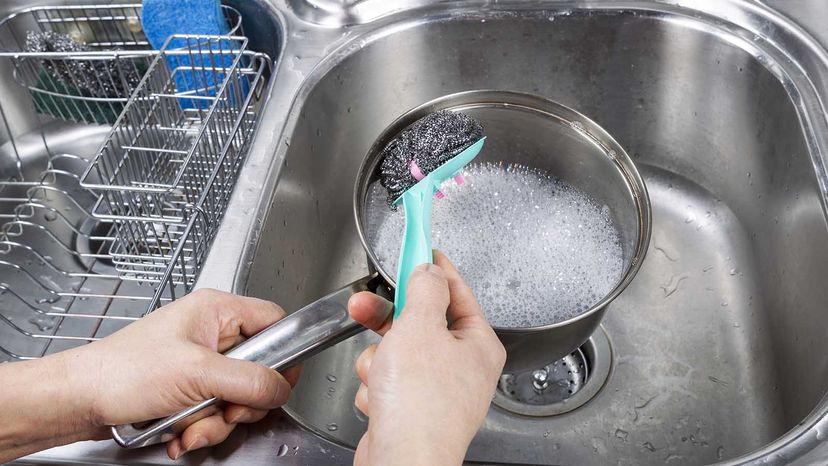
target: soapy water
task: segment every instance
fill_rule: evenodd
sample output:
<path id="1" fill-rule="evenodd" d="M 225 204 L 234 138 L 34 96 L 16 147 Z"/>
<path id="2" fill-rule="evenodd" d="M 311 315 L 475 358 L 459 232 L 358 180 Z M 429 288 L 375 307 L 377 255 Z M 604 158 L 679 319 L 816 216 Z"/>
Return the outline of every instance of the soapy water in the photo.
<path id="1" fill-rule="evenodd" d="M 465 183 L 460 186 L 450 181 L 441 186 L 446 198 L 434 199 L 432 217 L 432 245 L 446 254 L 455 264 L 475 294 L 490 324 L 499 327 L 529 327 L 556 323 L 579 315 L 606 296 L 621 279 L 623 272 L 622 252 L 618 233 L 610 217 L 608 207 L 599 205 L 577 189 L 543 172 L 520 165 L 484 164 L 474 163 L 464 169 Z M 386 202 L 387 191 L 376 181 L 369 188 L 366 216 L 366 235 L 383 269 L 395 279 L 405 219 L 403 209 L 390 210 Z"/>

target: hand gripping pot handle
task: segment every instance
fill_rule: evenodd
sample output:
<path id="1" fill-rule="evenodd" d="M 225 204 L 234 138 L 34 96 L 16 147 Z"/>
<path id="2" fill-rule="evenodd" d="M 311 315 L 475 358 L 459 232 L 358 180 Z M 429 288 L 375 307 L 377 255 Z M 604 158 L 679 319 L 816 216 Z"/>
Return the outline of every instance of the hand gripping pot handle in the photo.
<path id="1" fill-rule="evenodd" d="M 227 357 L 257 362 L 275 370 L 281 370 L 296 364 L 317 353 L 366 329 L 348 316 L 347 304 L 350 297 L 359 291 L 375 291 L 381 279 L 374 274 L 356 281 L 329 295 L 318 300 L 291 314 L 225 353 Z M 136 448 L 166 442 L 175 438 L 189 425 L 218 411 L 220 399 L 212 398 L 162 419 L 155 420 L 143 425 L 126 424 L 112 427 L 113 439 L 124 448 Z"/>

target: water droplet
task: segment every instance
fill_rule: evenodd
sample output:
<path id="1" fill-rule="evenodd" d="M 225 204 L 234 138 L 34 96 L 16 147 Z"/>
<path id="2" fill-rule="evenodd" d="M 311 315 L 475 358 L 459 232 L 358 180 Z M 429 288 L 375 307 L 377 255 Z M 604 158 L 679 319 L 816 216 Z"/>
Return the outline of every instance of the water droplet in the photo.
<path id="1" fill-rule="evenodd" d="M 57 218 L 57 214 L 53 211 L 48 211 L 44 213 L 44 218 L 45 220 L 50 222 L 55 220 Z"/>
<path id="2" fill-rule="evenodd" d="M 41 331 L 46 331 L 50 330 L 54 327 L 55 323 L 55 319 L 50 318 L 45 316 L 32 317 L 34 318 L 29 319 L 29 323 L 34 325 Z"/>
<path id="3" fill-rule="evenodd" d="M 284 444 L 283 444 L 278 447 L 276 454 L 277 457 L 281 457 L 286 455 L 288 453 L 289 449 L 288 445 Z"/>
<path id="4" fill-rule="evenodd" d="M 708 379 L 712 382 L 722 386 L 727 386 L 728 384 L 727 382 L 719 379 L 713 376 L 708 376 Z"/>
<path id="5" fill-rule="evenodd" d="M 335 382 L 337 381 L 337 377 L 331 374 L 327 374 L 326 377 L 327 380 L 331 382 Z"/>
<path id="6" fill-rule="evenodd" d="M 627 439 L 629 434 L 627 431 L 620 429 L 616 429 L 615 434 L 614 432 L 615 437 L 619 439 L 624 442 L 627 442 Z"/>
<path id="7" fill-rule="evenodd" d="M 684 458 L 680 455 L 675 454 L 671 453 L 666 456 L 663 463 L 667 464 L 673 461 L 678 461 Z"/>
<path id="8" fill-rule="evenodd" d="M 335 423 L 331 423 L 327 425 L 327 430 L 332 431 L 337 431 L 338 429 L 338 425 Z"/>
<path id="9" fill-rule="evenodd" d="M 660 286 L 664 294 L 664 298 L 668 297 L 675 293 L 678 289 L 682 281 L 683 281 L 689 277 L 685 274 L 672 276 L 668 282 Z"/>
<path id="10" fill-rule="evenodd" d="M 717 458 L 718 460 L 722 460 L 724 456 L 724 450 L 723 446 L 719 446 L 717 449 Z"/>
<path id="11" fill-rule="evenodd" d="M 666 258 L 670 261 L 672 262 L 676 262 L 678 260 L 672 256 L 676 254 L 673 254 L 669 253 L 665 248 L 658 246 L 654 246 L 654 250 L 655 249 L 659 252 Z"/>
<path id="12" fill-rule="evenodd" d="M 702 271 L 705 273 L 713 269 L 713 266 L 711 265 L 707 265 Z"/>
<path id="13" fill-rule="evenodd" d="M 732 268 L 729 272 L 730 275 L 733 276 L 738 272 L 738 269 L 736 268 Z"/>
<path id="14" fill-rule="evenodd" d="M 655 452 L 656 450 L 655 446 L 650 442 L 649 441 L 643 443 L 642 446 L 651 452 Z"/>

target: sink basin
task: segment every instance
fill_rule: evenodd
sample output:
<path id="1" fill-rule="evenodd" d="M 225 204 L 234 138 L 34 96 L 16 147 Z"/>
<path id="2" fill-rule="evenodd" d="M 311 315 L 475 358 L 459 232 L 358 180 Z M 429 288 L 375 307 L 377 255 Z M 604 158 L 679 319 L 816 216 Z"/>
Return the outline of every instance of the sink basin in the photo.
<path id="1" fill-rule="evenodd" d="M 653 207 L 653 236 L 647 258 L 634 282 L 609 308 L 603 324 L 611 350 L 600 356 L 612 369 L 595 396 L 577 409 L 555 416 L 520 416 L 493 405 L 467 456 L 470 461 L 529 464 L 702 464 L 759 456 L 789 440 L 820 418 L 820 403 L 828 388 L 826 340 L 828 289 L 815 278 L 828 275 L 828 232 L 820 180 L 825 178 L 819 153 L 822 127 L 812 119 L 815 91 L 797 87 L 797 78 L 761 37 L 695 14 L 660 9 L 595 7 L 589 9 L 466 11 L 432 8 L 411 21 L 393 21 L 314 71 L 287 122 L 282 164 L 247 273 L 241 274 L 238 291 L 279 302 L 287 309 L 295 309 L 366 274 L 368 265 L 353 223 L 351 196 L 359 162 L 385 126 L 408 109 L 442 95 L 472 89 L 500 89 L 535 93 L 576 109 L 599 123 L 632 155 L 647 183 Z M 286 411 L 299 423 L 329 441 L 353 448 L 364 431 L 367 421 L 352 406 L 358 382 L 352 371 L 355 357 L 377 338 L 366 333 L 337 345 L 309 360 Z"/>

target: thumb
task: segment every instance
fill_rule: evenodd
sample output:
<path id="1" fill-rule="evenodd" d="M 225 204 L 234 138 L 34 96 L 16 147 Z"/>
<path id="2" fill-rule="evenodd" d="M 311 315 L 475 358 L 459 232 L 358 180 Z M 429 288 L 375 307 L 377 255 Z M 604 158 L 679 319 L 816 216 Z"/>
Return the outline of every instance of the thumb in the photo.
<path id="1" fill-rule="evenodd" d="M 367 328 L 371 329 L 380 335 L 384 335 L 391 326 L 391 318 L 393 314 L 393 305 L 394 304 L 371 292 L 359 292 L 350 297 L 348 304 L 348 310 L 351 318 Z"/>
<path id="2" fill-rule="evenodd" d="M 281 374 L 263 365 L 249 361 L 235 359 L 227 357 L 218 353 L 210 353 L 205 364 L 202 369 L 206 385 L 205 389 L 209 391 L 210 395 L 229 402 L 254 408 L 267 410 L 277 408 L 287 402 L 291 389 L 290 385 Z"/>
<path id="3" fill-rule="evenodd" d="M 417 266 L 412 272 L 409 278 L 405 304 L 398 322 L 405 322 L 411 320 L 425 321 L 429 324 L 438 325 L 447 328 L 446 312 L 449 302 L 449 290 L 445 272 L 437 265 L 426 263 Z"/>

